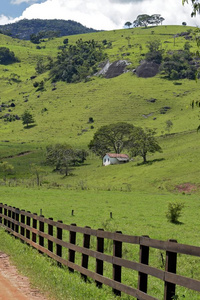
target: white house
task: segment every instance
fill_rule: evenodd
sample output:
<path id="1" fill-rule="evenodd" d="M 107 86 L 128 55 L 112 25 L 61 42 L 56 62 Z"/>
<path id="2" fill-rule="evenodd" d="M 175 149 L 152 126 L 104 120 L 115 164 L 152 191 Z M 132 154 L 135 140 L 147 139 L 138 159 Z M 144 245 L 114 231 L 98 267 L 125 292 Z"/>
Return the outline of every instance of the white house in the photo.
<path id="1" fill-rule="evenodd" d="M 121 164 L 129 162 L 129 156 L 125 154 L 108 153 L 107 152 L 103 158 L 103 164 L 104 166 L 116 164 Z"/>

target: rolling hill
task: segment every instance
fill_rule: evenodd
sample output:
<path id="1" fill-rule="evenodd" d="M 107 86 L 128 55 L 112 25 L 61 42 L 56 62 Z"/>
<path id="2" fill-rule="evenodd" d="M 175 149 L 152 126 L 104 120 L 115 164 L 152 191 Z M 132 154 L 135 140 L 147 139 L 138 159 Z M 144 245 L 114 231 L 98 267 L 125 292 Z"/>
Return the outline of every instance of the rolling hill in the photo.
<path id="1" fill-rule="evenodd" d="M 113 78 L 105 78 L 101 76 L 93 76 L 88 80 L 76 83 L 57 82 L 52 85 L 48 71 L 38 75 L 35 70 L 37 62 L 41 57 L 46 62 L 50 56 L 54 61 L 65 37 L 46 39 L 42 42 L 40 48 L 28 41 L 21 41 L 4 35 L 0 36 L 1 46 L 9 48 L 19 58 L 20 62 L 8 65 L 0 65 L 1 93 L 0 131 L 1 137 L 0 147 L 2 160 L 8 160 L 15 166 L 15 173 L 9 177 L 28 180 L 32 177 L 29 165 L 33 163 L 40 164 L 44 162 L 46 145 L 58 143 L 67 143 L 79 149 L 86 149 L 96 130 L 104 125 L 121 121 L 128 122 L 137 126 L 155 128 L 157 132 L 157 137 L 164 153 L 155 154 L 148 157 L 150 164 L 142 165 L 139 157 L 127 165 L 101 168 L 101 160 L 90 152 L 86 165 L 74 169 L 71 176 L 64 179 L 62 175 L 50 172 L 53 169 L 42 164 L 47 173 L 44 177 L 44 185 L 50 185 L 55 182 L 61 187 L 88 189 L 100 189 L 129 190 L 136 189 L 154 192 L 162 190 L 173 192 L 177 191 L 178 187 L 187 183 L 191 184 L 194 190 L 198 190 L 199 184 L 199 172 L 197 162 L 199 143 L 199 139 L 195 129 L 199 126 L 198 107 L 191 108 L 191 102 L 198 100 L 199 90 L 198 83 L 194 80 L 183 79 L 179 80 L 168 80 L 161 74 L 148 78 L 138 77 L 132 70 L 137 68 L 147 51 L 147 41 L 160 40 L 165 53 L 183 49 L 186 41 L 185 35 L 181 33 L 194 28 L 179 26 L 158 26 L 146 29 L 141 28 L 91 33 L 79 35 L 67 36 L 69 43 L 73 45 L 80 38 L 84 41 L 93 39 L 98 42 L 105 41 L 113 46 L 104 49 L 110 62 L 125 60 L 132 64 L 128 66 L 128 72 Z M 23 127 L 21 120 L 10 121 L 6 119 L 5 115 L 20 116 L 27 109 L 32 113 L 37 125 L 28 129 Z M 44 81 L 44 91 L 39 91 L 34 87 L 34 83 Z M 169 119 L 174 125 L 169 133 L 166 127 L 166 123 Z M 191 47 L 190 51 L 196 52 L 196 42 L 192 39 L 190 43 Z M 93 118 L 94 122 L 92 128 L 88 118 Z M 27 152 L 30 154 L 22 156 L 18 154 Z"/>
<path id="2" fill-rule="evenodd" d="M 89 226 L 94 229 L 101 228 L 107 231 L 121 231 L 126 234 L 139 236 L 146 235 L 158 240 L 176 239 L 179 243 L 199 246 L 199 221 L 198 217 L 200 184 L 199 154 L 200 140 L 197 130 L 199 123 L 199 79 L 177 79 L 175 71 L 170 78 L 162 71 L 151 77 L 146 76 L 149 71 L 146 67 L 142 70 L 142 78 L 137 75 L 138 66 L 145 60 L 149 43 L 159 41 L 164 56 L 176 54 L 177 60 L 174 65 L 185 66 L 185 47 L 195 54 L 198 47 L 192 33 L 195 28 L 183 26 L 158 26 L 152 27 L 97 32 L 43 39 L 38 46 L 27 40 L 17 39 L 0 34 L 1 53 L 9 53 L 4 49 L 9 49 L 18 60 L 11 64 L 0 64 L 0 81 L 1 85 L 0 104 L 0 176 L 1 202 L 57 220 L 61 220 L 66 224 L 77 224 L 77 226 Z M 89 151 L 87 159 L 83 164 L 71 168 L 68 177 L 56 172 L 53 167 L 46 164 L 46 146 L 66 143 L 77 149 L 88 150 L 88 145 L 97 130 L 102 126 L 117 122 L 127 122 L 134 125 L 157 130 L 156 137 L 164 152 L 147 155 L 148 163 L 144 164 L 141 157 L 134 158 L 127 164 L 103 167 L 101 159 Z M 0 232 L 0 250 L 10 255 L 23 273 L 30 275 L 32 285 L 39 287 L 52 298 L 61 299 L 114 299 L 112 292 L 104 286 L 97 290 L 94 283 L 86 284 L 77 273 L 71 274 L 64 268 L 58 268 L 48 257 L 39 255 L 30 247 L 15 239 L 2 228 Z M 77 40 L 79 44 L 89 40 L 89 45 L 103 45 L 103 52 L 108 55 L 97 71 L 102 71 L 102 66 L 113 65 L 112 76 L 97 75 L 87 76 L 71 83 L 60 81 L 53 81 L 46 66 L 57 62 L 59 58 L 58 54 L 69 49 L 76 52 Z M 200 276 L 198 259 L 180 254 L 178 273 L 199 280 Z M 166 211 L 169 203 L 180 203 L 184 205 L 183 213 L 177 225 L 166 220 Z M 150 276 L 148 291 L 152 297 L 160 298 L 163 293 L 163 282 Z M 156 250 L 151 252 L 150 266 L 165 270 L 164 251 Z M 199 293 L 182 287 L 177 287 L 176 291 L 178 299 L 199 299 Z M 137 260 L 139 247 L 132 249 L 127 242 L 123 248 L 123 257 Z M 137 288 L 136 279 L 138 275 L 136 271 L 125 274 L 123 269 L 123 282 L 129 282 Z M 28 127 L 22 124 L 22 115 L 28 109 L 36 122 Z M 105 263 L 105 274 L 112 277 L 112 271 Z M 198 64 L 198 58 L 188 60 L 191 65 Z M 121 73 L 121 66 L 126 64 L 126 71 Z M 77 246 L 81 244 L 79 240 L 81 234 L 78 233 Z M 127 300 L 130 296 L 122 295 L 122 299 Z M 88 63 L 83 61 L 84 71 Z M 105 238 L 105 246 L 111 244 Z M 91 247 L 97 247 L 91 239 Z M 83 57 L 75 54 L 78 61 Z M 63 253 L 63 257 L 68 255 L 68 251 Z M 91 265 L 96 263 L 94 258 Z M 41 72 L 37 71 L 39 65 Z"/>
<path id="3" fill-rule="evenodd" d="M 14 38 L 17 38 L 25 40 L 29 40 L 31 34 L 35 34 L 36 35 L 42 32 L 45 33 L 44 36 L 48 36 L 51 32 L 51 36 L 61 36 L 81 34 L 86 33 L 95 32 L 97 31 L 91 28 L 88 28 L 75 21 L 69 20 L 68 21 L 55 19 L 56 20 L 50 20 L 34 19 L 30 20 L 26 19 L 24 19 L 15 23 L 14 23 L 3 25 L 0 26 L 0 32 L 4 34 L 8 35 Z"/>

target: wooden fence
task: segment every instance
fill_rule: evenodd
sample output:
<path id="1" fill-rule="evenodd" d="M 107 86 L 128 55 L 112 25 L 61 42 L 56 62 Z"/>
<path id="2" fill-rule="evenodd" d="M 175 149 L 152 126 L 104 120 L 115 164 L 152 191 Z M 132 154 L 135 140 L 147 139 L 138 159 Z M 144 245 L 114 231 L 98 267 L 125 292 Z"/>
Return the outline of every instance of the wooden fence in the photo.
<path id="1" fill-rule="evenodd" d="M 58 262 L 59 265 L 64 265 L 68 267 L 70 271 L 78 271 L 86 281 L 88 277 L 93 279 L 99 288 L 104 284 L 111 287 L 116 295 L 120 296 L 122 292 L 132 296 L 140 300 L 159 300 L 147 294 L 149 275 L 159 279 L 164 282 L 164 300 L 171 300 L 175 296 L 176 284 L 194 291 L 200 292 L 200 281 L 190 278 L 182 276 L 176 274 L 177 262 L 177 253 L 200 257 L 200 247 L 178 244 L 175 240 L 163 241 L 152 239 L 148 237 L 144 237 L 125 235 L 120 232 L 111 233 L 101 229 L 95 230 L 88 227 L 83 228 L 79 227 L 74 224 L 70 225 L 63 224 L 62 221 L 54 221 L 53 218 L 46 218 L 42 215 L 38 216 L 36 213 L 32 214 L 31 212 L 23 210 L 0 203 L 0 224 L 6 231 L 35 248 L 41 253 L 45 253 L 50 257 Z M 166 252 L 165 265 L 165 271 L 151 266 L 149 266 L 149 252 L 150 248 L 158 249 Z M 139 246 L 139 262 L 129 260 L 122 258 L 122 243 L 134 244 Z M 137 288 L 123 284 L 121 281 L 122 275 L 122 267 L 133 270 L 138 272 L 138 284 Z M 106 254 L 104 250 L 104 242 L 106 238 L 113 242 L 113 255 Z M 103 276 L 105 262 L 112 265 L 113 273 L 112 279 Z M 90 256 L 96 261 L 96 267 L 94 271 L 88 270 L 88 265 Z M 83 247 L 76 244 L 77 232 L 83 236 Z M 96 250 L 90 249 L 90 242 L 92 236 L 96 241 Z M 76 253 L 81 253 L 82 258 L 80 265 L 77 264 L 75 259 Z M 68 259 L 63 259 L 62 254 L 64 249 L 67 249 L 68 255 Z M 68 242 L 63 239 L 66 230 L 69 234 Z"/>

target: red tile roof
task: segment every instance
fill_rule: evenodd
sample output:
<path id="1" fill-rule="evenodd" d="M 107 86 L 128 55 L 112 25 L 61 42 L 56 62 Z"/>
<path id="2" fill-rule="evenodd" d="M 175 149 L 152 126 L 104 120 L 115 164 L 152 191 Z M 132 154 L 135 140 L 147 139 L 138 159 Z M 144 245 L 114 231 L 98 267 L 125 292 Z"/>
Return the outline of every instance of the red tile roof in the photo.
<path id="1" fill-rule="evenodd" d="M 121 154 L 111 153 L 106 153 L 109 157 L 114 158 L 122 158 L 129 159 L 129 156 L 125 154 Z"/>

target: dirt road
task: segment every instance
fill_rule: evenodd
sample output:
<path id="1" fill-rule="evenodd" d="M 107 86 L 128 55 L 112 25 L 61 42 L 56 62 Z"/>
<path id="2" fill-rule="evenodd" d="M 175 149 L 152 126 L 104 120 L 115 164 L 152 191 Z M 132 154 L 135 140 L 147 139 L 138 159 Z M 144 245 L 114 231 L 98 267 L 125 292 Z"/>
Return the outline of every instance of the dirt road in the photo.
<path id="1" fill-rule="evenodd" d="M 28 278 L 20 275 L 19 274 L 16 268 L 10 264 L 9 257 L 5 254 L 1 252 L 0 253 L 0 300 L 48 300 L 44 296 L 40 294 L 38 290 L 35 290 L 30 287 L 30 284 Z"/>

